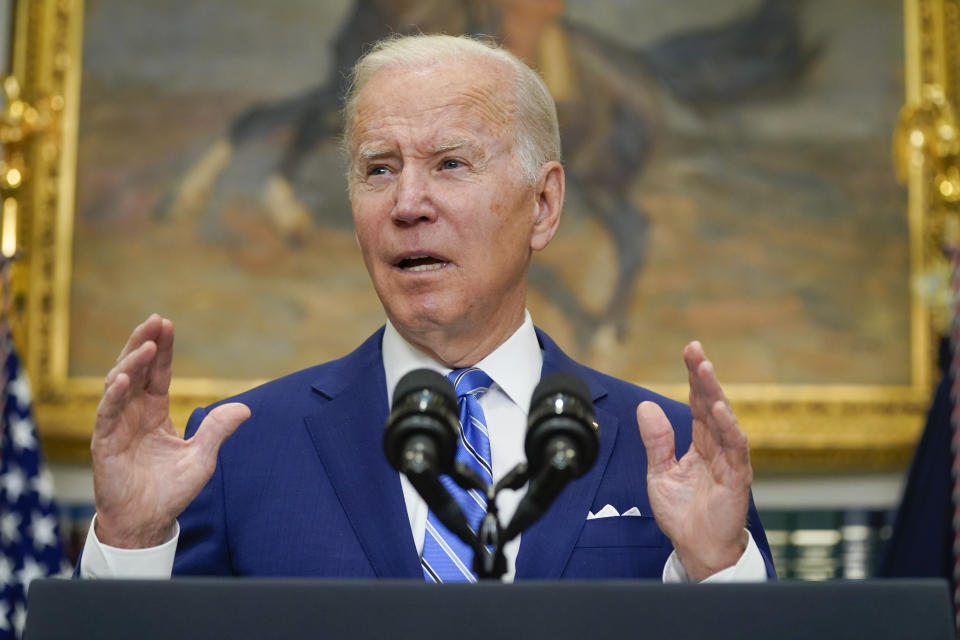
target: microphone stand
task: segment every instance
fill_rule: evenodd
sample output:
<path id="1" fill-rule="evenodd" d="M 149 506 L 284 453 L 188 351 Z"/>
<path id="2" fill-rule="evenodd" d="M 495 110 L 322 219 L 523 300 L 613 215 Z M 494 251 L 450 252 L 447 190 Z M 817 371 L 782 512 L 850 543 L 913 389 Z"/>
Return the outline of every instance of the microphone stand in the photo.
<path id="1" fill-rule="evenodd" d="M 522 488 L 530 478 L 527 463 L 519 463 L 498 482 L 494 485 L 488 486 L 473 469 L 463 463 L 458 462 L 450 476 L 458 485 L 467 490 L 475 489 L 484 493 L 487 501 L 486 512 L 475 534 L 471 531 L 469 535 L 463 535 L 462 529 L 453 532 L 474 549 L 473 569 L 480 580 L 500 580 L 506 572 L 506 561 L 503 551 L 503 546 L 522 532 L 531 522 L 519 529 L 509 525 L 506 531 L 500 522 L 496 500 L 497 495 L 504 489 L 516 490 Z"/>
<path id="2" fill-rule="evenodd" d="M 403 400 L 395 403 L 387 422 L 384 440 L 385 453 L 391 465 L 406 476 L 441 523 L 474 551 L 473 571 L 482 579 L 500 579 L 507 572 L 503 547 L 542 516 L 565 486 L 588 470 L 596 458 L 598 426 L 587 399 L 590 393 L 582 382 L 567 374 L 551 374 L 538 384 L 532 401 L 525 448 L 532 467 L 523 461 L 491 487 L 471 468 L 463 463 L 452 464 L 458 430 L 454 394 L 448 381 L 434 371 L 417 370 L 402 378 L 395 391 Z M 486 495 L 486 511 L 476 531 L 472 529 L 459 505 L 439 479 L 444 472 L 464 490 L 475 490 Z M 505 529 L 500 523 L 496 500 L 499 491 L 521 489 L 528 481 L 531 486 Z"/>

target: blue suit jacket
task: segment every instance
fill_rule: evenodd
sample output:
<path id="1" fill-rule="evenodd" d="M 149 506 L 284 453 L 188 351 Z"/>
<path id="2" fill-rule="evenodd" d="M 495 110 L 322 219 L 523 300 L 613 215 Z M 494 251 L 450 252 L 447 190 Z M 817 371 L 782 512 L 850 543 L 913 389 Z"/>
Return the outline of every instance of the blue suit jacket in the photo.
<path id="1" fill-rule="evenodd" d="M 386 387 L 381 355 L 382 328 L 352 353 L 340 359 L 275 380 L 231 399 L 249 405 L 253 416 L 222 446 L 216 470 L 209 483 L 180 517 L 181 533 L 174 574 L 393 578 L 423 579 L 397 472 L 384 460 L 382 434 L 388 411 Z M 599 456 L 592 470 L 566 487 L 546 514 L 523 534 L 517 562 L 516 579 L 597 578 L 659 578 L 672 546 L 653 519 L 646 491 L 646 457 L 635 419 L 636 404 L 647 399 L 662 405 L 675 429 L 678 455 L 688 448 L 691 438 L 691 416 L 686 406 L 578 364 L 566 356 L 544 333 L 537 331 L 544 358 L 543 375 L 560 371 L 578 375 L 590 389 L 600 430 Z M 751 500 L 748 525 L 766 560 L 769 574 L 774 575 L 768 544 Z M 636 505 L 642 516 L 585 520 L 589 510 L 596 512 L 609 503 L 621 512 Z M 191 416 L 186 433 L 192 436 L 207 410 L 199 409 Z"/>

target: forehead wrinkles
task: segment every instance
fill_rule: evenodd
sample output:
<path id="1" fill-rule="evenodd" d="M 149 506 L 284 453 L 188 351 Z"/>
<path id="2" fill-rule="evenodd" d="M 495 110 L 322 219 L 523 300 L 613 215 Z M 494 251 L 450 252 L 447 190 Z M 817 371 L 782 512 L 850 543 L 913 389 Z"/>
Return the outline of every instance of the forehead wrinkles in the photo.
<path id="1" fill-rule="evenodd" d="M 441 124 L 425 127 L 405 128 L 402 136 L 396 137 L 390 135 L 384 136 L 376 134 L 378 130 L 375 126 L 372 132 L 361 132 L 356 138 L 354 158 L 361 161 L 374 160 L 398 153 L 404 148 L 422 155 L 431 155 L 459 149 L 463 149 L 478 155 L 486 155 L 483 140 L 492 140 L 484 133 L 485 126 L 478 131 L 474 128 L 452 127 L 445 127 Z M 501 141 L 497 140 L 496 147 L 500 146 Z"/>
<path id="2" fill-rule="evenodd" d="M 482 85 L 469 87 L 459 93 L 454 103 L 462 109 L 476 113 L 485 121 L 505 131 L 511 129 L 517 112 L 513 97 L 501 87 L 491 87 Z"/>
<path id="3" fill-rule="evenodd" d="M 513 136 L 519 111 L 514 93 L 512 70 L 489 66 L 485 60 L 477 67 L 463 68 L 464 60 L 450 65 L 440 63 L 430 69 L 383 69 L 377 75 L 384 74 L 385 87 L 372 79 L 361 93 L 356 105 L 351 132 L 354 145 L 359 134 L 398 124 L 438 124 L 437 117 L 446 109 L 452 109 L 464 116 L 469 129 L 471 121 L 478 121 L 498 137 L 505 133 L 504 141 L 509 143 Z M 416 86 L 425 78 L 436 81 L 432 86 Z M 506 77 L 496 74 L 506 70 Z M 393 100 L 384 100 L 384 96 L 392 96 Z"/>

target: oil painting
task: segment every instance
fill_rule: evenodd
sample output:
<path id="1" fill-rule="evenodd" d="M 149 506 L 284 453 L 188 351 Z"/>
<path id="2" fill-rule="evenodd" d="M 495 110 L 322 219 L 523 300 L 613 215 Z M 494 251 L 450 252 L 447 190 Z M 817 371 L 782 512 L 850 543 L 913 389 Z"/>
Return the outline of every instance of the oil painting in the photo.
<path id="1" fill-rule="evenodd" d="M 331 0 L 327 2 L 49 0 L 17 4 L 13 66 L 27 102 L 43 112 L 45 128 L 21 143 L 28 163 L 19 196 L 23 260 L 15 267 L 13 324 L 37 391 L 38 422 L 53 456 L 84 459 L 104 376 L 132 327 L 154 311 L 172 318 L 178 327 L 170 410 L 180 427 L 190 410 L 265 380 L 345 354 L 386 321 L 356 246 L 346 185 L 341 104 L 352 63 L 375 41 L 391 33 L 471 34 L 495 40 L 537 69 L 557 101 L 567 181 L 565 216 L 551 245 L 532 257 L 527 303 L 533 317 L 570 355 L 596 368 L 680 399 L 687 395 L 680 350 L 692 338 L 703 341 L 751 442 L 757 469 L 879 469 L 905 464 L 919 432 L 936 374 L 933 318 L 914 286 L 940 263 L 936 149 L 914 146 L 940 102 L 956 102 L 956 83 L 942 62 L 956 51 L 953 2 L 926 0 L 687 0 Z"/>
<path id="2" fill-rule="evenodd" d="M 567 206 L 559 237 L 532 262 L 529 303 L 534 319 L 577 357 L 613 375 L 648 384 L 683 381 L 679 352 L 689 339 L 702 339 L 728 382 L 794 384 L 902 384 L 910 381 L 906 191 L 895 183 L 888 149 L 903 91 L 900 3 L 755 0 L 630 3 L 490 0 L 381 2 L 142 2 L 95 0 L 85 6 L 70 316 L 69 375 L 103 375 L 132 326 L 155 310 L 177 322 L 177 376 L 252 379 L 275 376 L 342 355 L 385 321 L 354 242 L 339 139 L 341 99 L 348 69 L 369 43 L 393 31 L 485 34 L 496 39 L 541 71 L 558 103 L 568 181 Z"/>

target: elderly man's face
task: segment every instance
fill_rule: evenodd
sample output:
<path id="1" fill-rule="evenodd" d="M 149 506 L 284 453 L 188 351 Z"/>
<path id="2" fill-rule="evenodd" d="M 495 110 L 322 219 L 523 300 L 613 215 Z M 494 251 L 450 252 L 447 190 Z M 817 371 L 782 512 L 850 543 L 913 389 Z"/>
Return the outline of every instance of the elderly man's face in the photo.
<path id="1" fill-rule="evenodd" d="M 376 290 L 393 324 L 409 339 L 439 331 L 460 335 L 476 335 L 497 330 L 504 320 L 517 325 L 525 304 L 526 270 L 532 249 L 541 249 L 554 234 L 538 227 L 538 191 L 525 180 L 513 153 L 512 101 L 509 89 L 509 71 L 497 61 L 475 60 L 446 62 L 421 69 L 384 69 L 373 76 L 358 98 L 353 125 L 351 202 L 358 242 Z"/>

